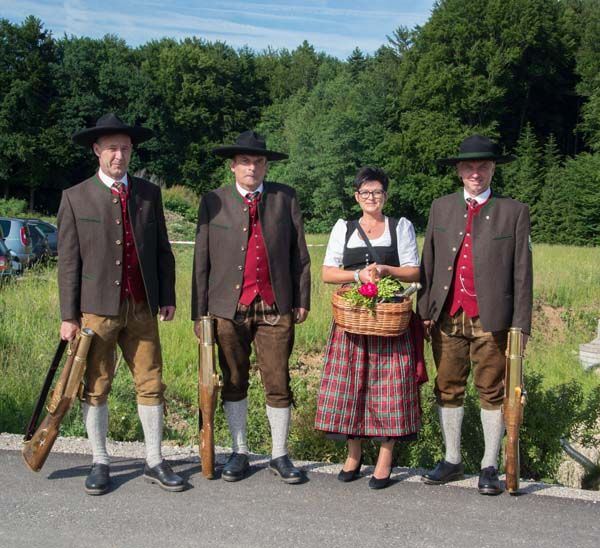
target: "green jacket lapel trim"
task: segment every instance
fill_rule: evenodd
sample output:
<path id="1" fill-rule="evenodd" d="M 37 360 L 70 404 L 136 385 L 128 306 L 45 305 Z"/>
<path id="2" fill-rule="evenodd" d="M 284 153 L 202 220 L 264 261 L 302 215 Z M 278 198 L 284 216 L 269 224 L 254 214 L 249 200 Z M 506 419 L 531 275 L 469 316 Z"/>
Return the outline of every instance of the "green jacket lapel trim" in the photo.
<path id="1" fill-rule="evenodd" d="M 490 208 L 492 208 L 496 200 L 496 196 L 492 195 L 489 200 L 485 203 L 481 210 L 481 213 L 489 212 Z"/>
<path id="2" fill-rule="evenodd" d="M 230 185 L 230 190 L 234 198 L 236 198 L 242 205 L 244 202 L 244 200 L 240 193 L 237 190 L 235 183 L 232 185 Z"/>
<path id="3" fill-rule="evenodd" d="M 104 190 L 110 193 L 111 193 L 111 191 L 100 179 L 97 172 L 96 172 L 92 179 L 94 183 Z"/>

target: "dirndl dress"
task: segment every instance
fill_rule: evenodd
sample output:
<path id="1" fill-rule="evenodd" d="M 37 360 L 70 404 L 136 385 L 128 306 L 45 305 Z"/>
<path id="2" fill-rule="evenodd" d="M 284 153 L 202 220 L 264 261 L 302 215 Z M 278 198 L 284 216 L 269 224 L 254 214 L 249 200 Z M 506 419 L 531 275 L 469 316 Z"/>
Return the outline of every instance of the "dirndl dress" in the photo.
<path id="1" fill-rule="evenodd" d="M 409 441 L 415 439 L 421 425 L 421 411 L 419 395 L 419 377 L 416 367 L 423 365 L 416 355 L 412 327 L 402 335 L 395 337 L 385 337 L 353 334 L 346 332 L 332 323 L 324 359 L 324 366 L 318 396 L 315 429 L 325 432 L 327 436 L 335 439 L 356 438 L 371 438 L 384 441 L 390 439 Z M 353 249 L 348 247 L 349 239 L 358 225 L 358 221 L 348 221 L 343 252 L 343 267 L 348 270 L 363 267 L 365 263 L 365 249 Z M 399 265 L 396 235 L 397 220 L 389 218 L 391 246 L 370 248 L 380 256 L 379 264 Z M 374 262 L 368 253 L 366 263 Z"/>
<path id="2" fill-rule="evenodd" d="M 410 330 L 398 337 L 387 337 L 360 335 L 345 332 L 333 323 L 325 355 L 324 365 L 318 397 L 315 428 L 336 439 L 351 438 L 373 438 L 379 440 L 394 439 L 408 441 L 415 439 L 421 424 L 421 414 L 415 357 Z"/>

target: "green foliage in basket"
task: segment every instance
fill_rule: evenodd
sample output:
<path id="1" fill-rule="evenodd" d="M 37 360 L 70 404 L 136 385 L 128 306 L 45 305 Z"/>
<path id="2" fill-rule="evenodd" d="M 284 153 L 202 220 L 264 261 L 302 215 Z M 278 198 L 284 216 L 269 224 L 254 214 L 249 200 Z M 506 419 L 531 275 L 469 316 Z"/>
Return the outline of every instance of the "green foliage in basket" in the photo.
<path id="1" fill-rule="evenodd" d="M 393 302 L 396 295 L 402 291 L 402 286 L 401 282 L 391 277 L 384 277 L 375 284 L 361 284 L 359 283 L 343 294 L 343 298 L 348 301 L 353 305 L 358 306 L 363 306 L 373 310 L 377 303 Z M 369 296 L 374 291 L 365 291 L 365 289 L 370 289 L 371 285 L 376 285 L 376 294 Z"/>

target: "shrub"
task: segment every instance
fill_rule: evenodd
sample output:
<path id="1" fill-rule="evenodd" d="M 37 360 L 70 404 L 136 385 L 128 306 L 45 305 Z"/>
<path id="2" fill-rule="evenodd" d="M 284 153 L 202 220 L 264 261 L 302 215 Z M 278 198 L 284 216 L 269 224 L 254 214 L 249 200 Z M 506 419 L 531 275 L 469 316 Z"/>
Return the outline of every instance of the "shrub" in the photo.
<path id="1" fill-rule="evenodd" d="M 28 205 L 26 200 L 12 198 L 8 199 L 0 199 L 0 216 L 13 217 L 18 217 L 22 216 L 26 213 L 28 209 Z"/>
<path id="2" fill-rule="evenodd" d="M 181 185 L 175 185 L 175 186 L 162 190 L 163 204 L 165 209 L 180 214 L 187 220 L 195 223 L 197 219 L 198 206 L 199 202 L 198 196 L 194 192 L 193 190 Z"/>
<path id="3" fill-rule="evenodd" d="M 581 384 L 574 381 L 555 387 L 544 387 L 542 375 L 534 374 L 526 375 L 525 384 L 528 393 L 523 424 L 520 431 L 521 448 L 521 477 L 531 479 L 553 481 L 563 455 L 559 439 L 582 427 L 585 440 L 590 444 L 592 434 L 597 433 L 598 405 L 600 398 L 600 388 L 586 395 Z M 313 423 L 316 409 L 316 392 L 314 388 L 308 389 L 304 382 L 302 391 L 295 389 L 297 406 L 290 443 L 291 452 L 295 458 L 328 462 L 343 462 L 346 456 L 345 443 L 328 440 L 323 434 L 314 431 Z M 394 465 L 429 468 L 444 456 L 444 449 L 431 382 L 421 387 L 423 415 L 418 440 L 414 442 L 396 444 L 394 451 Z M 476 475 L 480 469 L 480 462 L 484 452 L 484 443 L 480 415 L 479 399 L 473 384 L 469 383 L 465 399 L 465 412 L 462 430 L 461 452 L 466 471 Z M 379 443 L 363 442 L 364 463 L 375 464 Z M 502 457 L 499 470 L 503 471 Z M 299 378 L 296 383 L 301 383 L 305 380 Z"/>

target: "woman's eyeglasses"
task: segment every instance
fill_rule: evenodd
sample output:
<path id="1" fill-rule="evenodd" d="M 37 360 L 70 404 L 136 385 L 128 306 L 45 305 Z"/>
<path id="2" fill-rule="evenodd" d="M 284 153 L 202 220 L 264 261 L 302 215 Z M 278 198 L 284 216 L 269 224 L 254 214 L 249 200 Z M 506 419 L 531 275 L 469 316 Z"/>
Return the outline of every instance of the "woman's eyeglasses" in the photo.
<path id="1" fill-rule="evenodd" d="M 360 199 L 363 200 L 367 200 L 371 195 L 374 200 L 379 200 L 385 195 L 385 191 L 381 190 L 368 191 L 364 190 L 362 191 L 358 191 L 357 193 Z"/>

